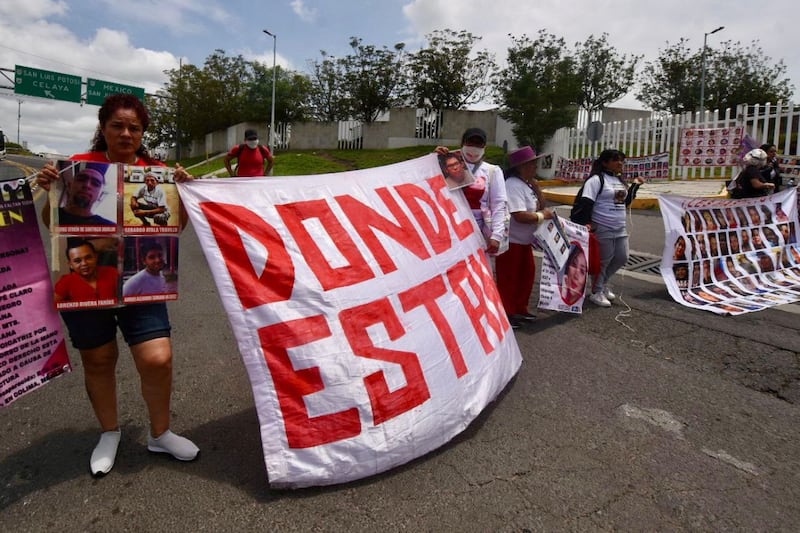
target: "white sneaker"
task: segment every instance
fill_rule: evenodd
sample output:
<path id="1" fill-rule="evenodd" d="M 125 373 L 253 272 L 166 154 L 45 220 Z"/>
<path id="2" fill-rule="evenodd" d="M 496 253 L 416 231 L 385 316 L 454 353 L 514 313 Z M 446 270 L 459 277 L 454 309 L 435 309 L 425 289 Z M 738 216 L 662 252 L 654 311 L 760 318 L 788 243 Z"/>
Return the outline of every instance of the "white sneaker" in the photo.
<path id="1" fill-rule="evenodd" d="M 157 438 L 148 437 L 147 449 L 152 452 L 159 453 L 166 453 L 181 461 L 191 461 L 195 459 L 199 453 L 199 448 L 190 440 L 175 434 L 168 430 Z"/>
<path id="2" fill-rule="evenodd" d="M 609 301 L 613 301 L 617 298 L 616 293 L 612 292 L 610 288 L 606 287 L 603 292 L 605 296 Z"/>
<path id="3" fill-rule="evenodd" d="M 594 293 L 589 296 L 589 300 L 596 305 L 603 307 L 611 307 L 612 304 L 604 294 L 597 292 L 599 293 Z"/>
<path id="4" fill-rule="evenodd" d="M 121 435 L 121 431 L 108 431 L 102 433 L 98 442 L 92 453 L 90 461 L 90 470 L 93 476 L 102 476 L 108 473 L 113 467 Z"/>

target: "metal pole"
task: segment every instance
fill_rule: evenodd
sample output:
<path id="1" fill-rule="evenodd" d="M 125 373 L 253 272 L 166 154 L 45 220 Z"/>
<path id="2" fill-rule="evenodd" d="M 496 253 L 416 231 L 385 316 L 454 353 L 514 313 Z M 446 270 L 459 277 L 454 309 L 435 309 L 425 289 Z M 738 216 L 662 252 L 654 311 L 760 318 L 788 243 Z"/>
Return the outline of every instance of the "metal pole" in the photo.
<path id="1" fill-rule="evenodd" d="M 702 51 L 701 58 L 701 79 L 700 102 L 699 110 L 701 119 L 702 119 L 704 111 L 704 102 L 705 82 L 706 60 L 706 56 L 707 38 L 708 36 L 724 29 L 724 26 L 721 26 L 709 32 L 704 33 L 704 38 Z"/>
<path id="2" fill-rule="evenodd" d="M 272 86 L 271 109 L 271 115 L 269 133 L 269 148 L 270 152 L 274 153 L 274 138 L 275 116 L 276 67 L 276 43 L 277 39 L 276 35 L 265 29 L 264 33 L 273 37 L 273 77 Z"/>
<path id="3" fill-rule="evenodd" d="M 21 146 L 20 139 L 20 131 L 21 109 L 21 105 L 24 101 L 20 99 L 18 101 L 18 116 L 17 137 L 17 144 Z"/>

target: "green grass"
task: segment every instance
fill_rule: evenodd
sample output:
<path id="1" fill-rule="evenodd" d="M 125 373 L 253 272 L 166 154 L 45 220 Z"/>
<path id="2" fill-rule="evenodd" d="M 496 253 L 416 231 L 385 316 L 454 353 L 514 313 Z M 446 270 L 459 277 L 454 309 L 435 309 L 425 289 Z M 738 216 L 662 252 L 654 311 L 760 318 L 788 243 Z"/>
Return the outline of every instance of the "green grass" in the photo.
<path id="1" fill-rule="evenodd" d="M 431 153 L 435 147 L 427 146 L 415 146 L 403 148 L 380 150 L 322 150 L 280 151 L 276 153 L 273 175 L 278 176 L 293 176 L 331 173 L 379 167 L 420 157 Z M 190 172 L 196 176 L 203 176 L 224 168 L 223 158 L 218 158 L 204 164 L 191 168 Z M 502 149 L 498 147 L 487 147 L 485 159 L 491 163 L 503 165 L 504 160 Z M 189 158 L 183 158 L 180 163 L 187 167 L 205 161 L 204 156 Z M 168 161 L 168 165 L 174 165 L 174 161 Z"/>

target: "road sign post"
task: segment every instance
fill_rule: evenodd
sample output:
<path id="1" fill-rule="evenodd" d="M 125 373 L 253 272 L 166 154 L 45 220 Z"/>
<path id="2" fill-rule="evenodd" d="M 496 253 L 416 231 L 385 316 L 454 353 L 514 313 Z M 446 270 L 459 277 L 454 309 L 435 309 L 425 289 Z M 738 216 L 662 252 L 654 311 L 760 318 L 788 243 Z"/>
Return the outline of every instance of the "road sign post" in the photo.
<path id="1" fill-rule="evenodd" d="M 15 65 L 15 80 L 14 93 L 20 95 L 25 95 L 57 100 L 79 103 L 81 99 L 82 77 L 17 65 Z"/>
<path id="2" fill-rule="evenodd" d="M 95 79 L 87 78 L 87 84 L 86 103 L 92 105 L 102 105 L 106 97 L 113 94 L 132 94 L 144 102 L 145 90 L 142 88 Z"/>

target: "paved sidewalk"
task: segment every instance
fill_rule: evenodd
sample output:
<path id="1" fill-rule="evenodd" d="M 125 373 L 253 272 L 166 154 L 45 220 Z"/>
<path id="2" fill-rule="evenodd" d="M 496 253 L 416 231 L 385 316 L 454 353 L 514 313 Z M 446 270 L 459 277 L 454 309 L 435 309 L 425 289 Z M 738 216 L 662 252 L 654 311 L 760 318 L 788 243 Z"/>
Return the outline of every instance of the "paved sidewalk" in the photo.
<path id="1" fill-rule="evenodd" d="M 700 180 L 678 180 L 646 183 L 641 186 L 637 194 L 637 198 L 631 207 L 635 209 L 651 209 L 657 206 L 659 196 L 663 194 L 670 194 L 694 197 L 708 197 L 723 198 L 727 197 L 725 190 L 726 180 L 714 179 L 704 179 Z M 546 198 L 552 202 L 564 204 L 572 204 L 575 195 L 578 191 L 582 182 L 566 185 L 551 184 L 543 180 L 541 184 Z"/>

